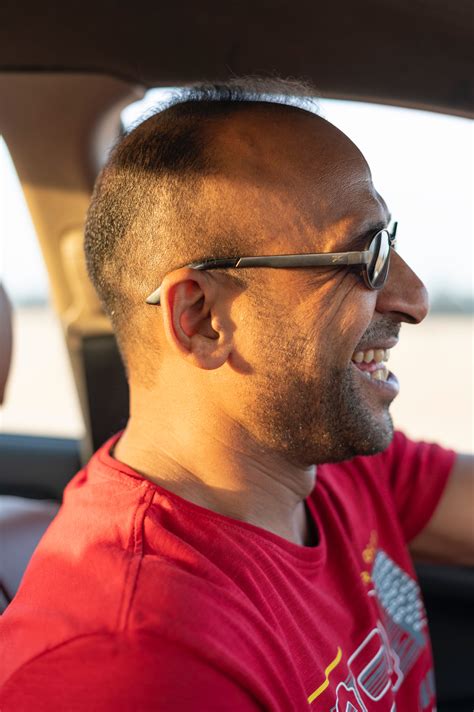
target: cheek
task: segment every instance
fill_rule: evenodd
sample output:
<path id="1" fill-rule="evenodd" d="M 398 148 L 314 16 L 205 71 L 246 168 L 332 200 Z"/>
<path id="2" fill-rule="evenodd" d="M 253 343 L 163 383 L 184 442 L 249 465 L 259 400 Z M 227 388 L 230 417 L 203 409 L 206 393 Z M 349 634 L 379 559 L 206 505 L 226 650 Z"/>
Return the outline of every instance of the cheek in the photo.
<path id="1" fill-rule="evenodd" d="M 277 320 L 270 310 L 265 309 L 264 304 L 258 304 L 246 298 L 239 298 L 233 303 L 230 316 L 233 327 L 233 341 L 232 362 L 242 373 L 251 374 L 261 370 L 261 362 L 276 348 L 275 341 L 279 333 Z"/>
<path id="2" fill-rule="evenodd" d="M 373 317 L 373 310 L 365 307 L 364 303 L 360 304 L 351 304 L 349 308 L 344 310 L 341 309 L 338 315 L 334 315 L 333 321 L 337 324 L 337 337 L 342 349 L 347 352 L 348 350 L 352 353 L 353 349 L 358 342 L 370 323 Z"/>
<path id="3" fill-rule="evenodd" d="M 376 292 L 368 291 L 359 280 L 346 273 L 334 280 L 321 284 L 309 294 L 301 290 L 291 298 L 291 289 L 279 290 L 275 295 L 269 291 L 266 297 L 256 301 L 243 296 L 235 301 L 232 307 L 231 319 L 234 325 L 234 358 L 246 372 L 272 373 L 282 369 L 294 369 L 311 375 L 311 370 L 327 369 L 331 364 L 346 362 L 351 356 L 355 347 L 373 319 L 376 301 Z"/>
<path id="4" fill-rule="evenodd" d="M 240 310 L 233 316 L 233 322 L 235 326 L 234 337 L 234 362 L 239 363 L 247 374 L 267 379 L 299 369 L 299 362 L 306 362 L 306 353 L 308 346 L 312 341 L 307 328 L 303 331 L 286 304 L 286 308 L 260 308 L 258 313 L 254 310 Z"/>
<path id="5" fill-rule="evenodd" d="M 355 346 L 373 319 L 376 300 L 374 296 L 375 292 L 370 292 L 361 285 L 352 283 L 347 289 L 343 283 L 336 289 L 329 290 L 325 293 L 318 295 L 318 299 L 313 301 L 312 305 L 306 305 L 301 324 L 301 329 L 306 328 L 306 332 L 316 344 L 322 358 L 329 353 L 332 361 L 340 354 L 345 361 L 351 355 Z"/>
<path id="6" fill-rule="evenodd" d="M 344 318 L 344 329 L 350 337 L 352 341 L 352 346 L 356 346 L 371 323 L 373 322 L 376 311 L 377 297 L 378 292 L 371 290 L 360 284 L 356 294 L 354 293 L 353 298 L 347 300 L 349 303 Z"/>

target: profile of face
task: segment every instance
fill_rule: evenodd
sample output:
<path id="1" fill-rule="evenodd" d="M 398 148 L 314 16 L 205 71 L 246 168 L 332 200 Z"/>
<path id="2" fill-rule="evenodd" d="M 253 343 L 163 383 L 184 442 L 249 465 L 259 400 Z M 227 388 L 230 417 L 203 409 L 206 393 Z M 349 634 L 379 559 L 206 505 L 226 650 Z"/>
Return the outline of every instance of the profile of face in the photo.
<path id="1" fill-rule="evenodd" d="M 261 453 L 271 453 L 303 466 L 377 453 L 388 446 L 394 433 L 388 407 L 398 392 L 398 382 L 386 365 L 387 352 L 397 344 L 401 322 L 419 323 L 427 313 L 427 295 L 423 284 L 395 251 L 391 252 L 388 279 L 380 290 L 370 289 L 357 269 L 348 266 L 273 269 L 269 267 L 210 272 L 181 268 L 166 276 L 160 288 L 163 323 L 174 358 L 166 378 L 176 387 L 175 369 L 185 362 L 183 397 L 187 399 L 195 384 L 200 420 L 211 433 L 216 420 L 229 423 Z M 386 204 L 374 187 L 369 167 L 357 147 L 337 128 L 307 111 L 263 105 L 236 114 L 213 132 L 214 156 L 218 157 L 218 170 L 205 179 L 206 230 L 244 236 L 246 246 L 240 256 L 254 256 L 363 251 L 377 232 L 386 228 L 391 220 Z M 236 288 L 237 271 L 241 279 Z"/>
<path id="2" fill-rule="evenodd" d="M 401 322 L 419 323 L 428 312 L 426 288 L 396 252 L 392 253 L 388 280 L 380 291 L 369 290 L 358 272 L 347 268 L 269 269 L 247 270 L 248 289 L 230 306 L 230 317 L 237 327 L 234 333 L 234 350 L 229 362 L 237 372 L 230 399 L 223 396 L 224 407 L 252 436 L 258 445 L 301 465 L 344 460 L 360 454 L 373 454 L 387 448 L 394 433 L 388 407 L 398 392 L 397 378 L 386 369 L 386 352 L 397 344 Z M 356 146 L 336 128 L 321 118 L 301 113 L 297 115 L 274 117 L 265 125 L 264 117 L 249 117 L 231 128 L 223 140 L 226 158 L 234 173 L 228 188 L 228 214 L 233 211 L 239 229 L 258 230 L 258 248 L 253 255 L 364 250 L 370 237 L 390 222 L 387 207 L 373 185 L 369 167 Z"/>

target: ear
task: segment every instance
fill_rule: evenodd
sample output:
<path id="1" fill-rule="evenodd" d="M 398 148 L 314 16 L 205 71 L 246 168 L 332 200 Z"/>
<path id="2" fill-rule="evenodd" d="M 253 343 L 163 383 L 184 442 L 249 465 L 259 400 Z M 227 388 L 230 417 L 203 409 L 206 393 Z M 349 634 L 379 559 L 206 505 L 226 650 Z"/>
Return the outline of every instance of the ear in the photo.
<path id="1" fill-rule="evenodd" d="M 211 370 L 218 368 L 226 362 L 232 350 L 232 324 L 226 313 L 226 300 L 222 299 L 222 294 L 215 280 L 205 272 L 184 267 L 167 275 L 162 283 L 160 301 L 166 337 L 173 349 L 189 362 L 199 368 Z"/>

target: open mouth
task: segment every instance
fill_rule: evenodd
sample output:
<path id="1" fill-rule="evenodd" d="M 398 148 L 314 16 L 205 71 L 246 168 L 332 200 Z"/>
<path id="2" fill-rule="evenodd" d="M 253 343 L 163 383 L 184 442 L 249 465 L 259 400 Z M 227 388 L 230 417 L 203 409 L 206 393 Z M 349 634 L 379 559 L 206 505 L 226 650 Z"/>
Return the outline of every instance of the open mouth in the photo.
<path id="1" fill-rule="evenodd" d="M 390 355 L 390 349 L 380 348 L 376 348 L 363 351 L 357 351 L 353 353 L 351 361 L 358 369 L 362 373 L 370 380 L 382 382 L 387 382 L 391 374 L 386 365 Z"/>

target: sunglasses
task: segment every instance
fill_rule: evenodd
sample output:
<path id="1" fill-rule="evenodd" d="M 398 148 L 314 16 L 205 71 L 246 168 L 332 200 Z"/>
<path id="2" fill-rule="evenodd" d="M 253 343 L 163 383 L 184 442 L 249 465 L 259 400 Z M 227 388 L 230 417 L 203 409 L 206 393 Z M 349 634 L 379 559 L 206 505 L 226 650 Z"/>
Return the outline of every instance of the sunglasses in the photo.
<path id="1" fill-rule="evenodd" d="M 225 258 L 206 260 L 191 263 L 185 266 L 199 271 L 219 269 L 266 268 L 297 268 L 330 267 L 339 268 L 343 266 L 360 268 L 366 286 L 372 290 L 380 290 L 386 282 L 389 270 L 391 248 L 394 248 L 398 223 L 394 222 L 392 230 L 381 229 L 371 238 L 363 251 L 353 252 L 319 253 L 263 256 Z M 147 297 L 146 303 L 153 305 L 160 305 L 161 286 Z"/>

